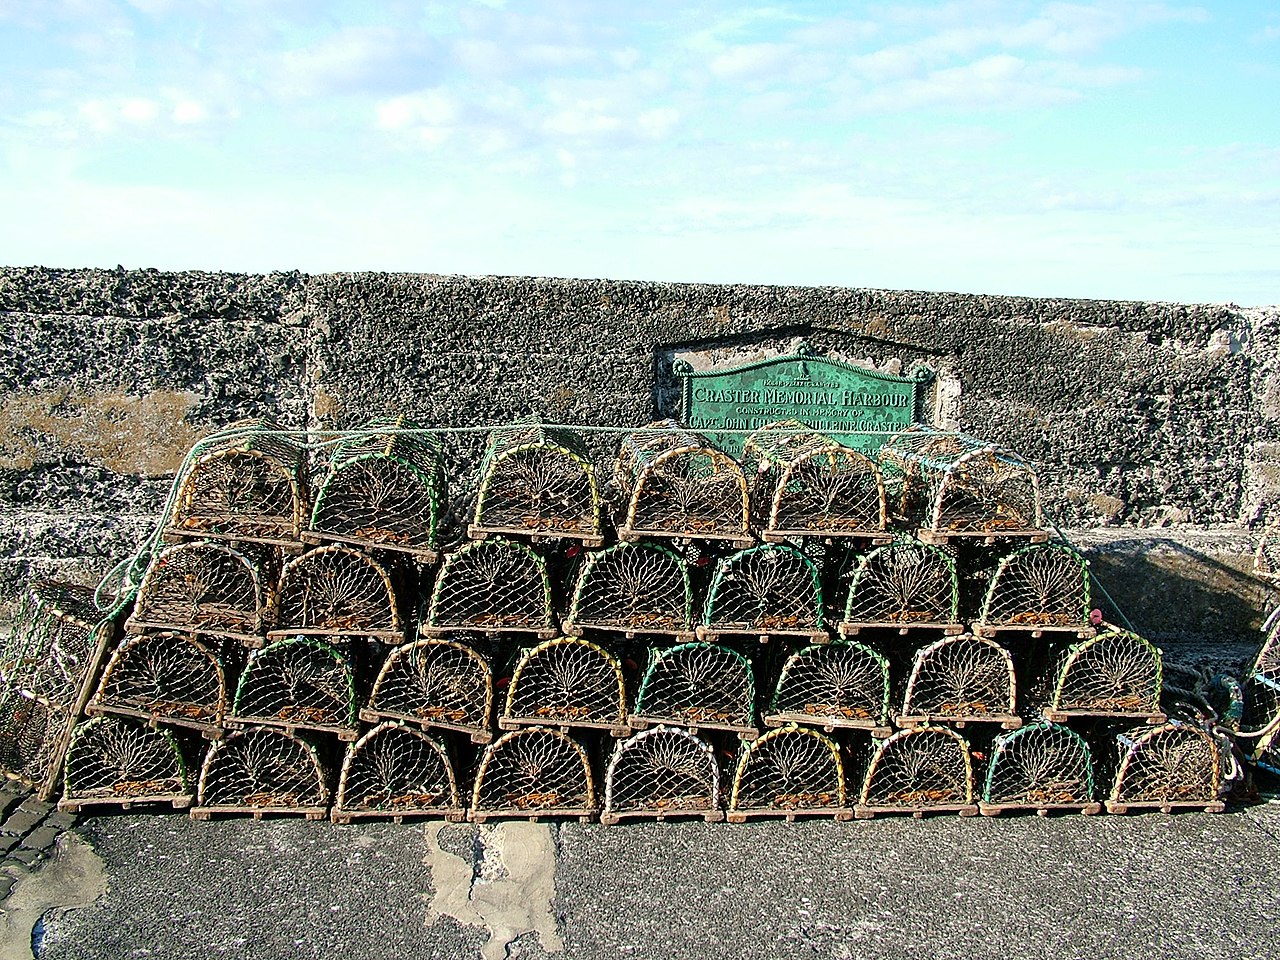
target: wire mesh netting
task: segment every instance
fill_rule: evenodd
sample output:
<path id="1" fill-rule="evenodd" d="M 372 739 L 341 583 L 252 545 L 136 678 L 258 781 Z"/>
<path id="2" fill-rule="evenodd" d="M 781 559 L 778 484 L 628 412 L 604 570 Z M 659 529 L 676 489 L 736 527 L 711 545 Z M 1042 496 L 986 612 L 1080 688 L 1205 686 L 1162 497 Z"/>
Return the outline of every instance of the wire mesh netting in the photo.
<path id="1" fill-rule="evenodd" d="M 722 817 L 720 798 L 720 772 L 712 747 L 691 732 L 664 726 L 658 726 L 638 733 L 616 744 L 607 767 L 602 823 L 611 824 L 627 818 L 664 818 L 668 816 L 696 815 L 708 820 L 717 820 Z"/>
<path id="2" fill-rule="evenodd" d="M 1254 660 L 1251 672 L 1265 674 L 1269 676 L 1280 678 L 1280 607 L 1270 615 L 1267 622 L 1271 625 L 1259 650 Z"/>
<path id="3" fill-rule="evenodd" d="M 838 641 L 834 643 L 810 645 L 792 653 L 784 663 L 769 707 L 764 719 L 765 725 L 776 726 L 790 722 L 821 727 L 828 731 L 838 728 L 868 728 L 878 735 L 889 736 L 890 665 L 883 655 L 860 643 L 848 641 Z"/>
<path id="4" fill-rule="evenodd" d="M 493 699 L 492 669 L 486 659 L 466 644 L 446 639 L 424 639 L 394 649 L 383 663 L 361 717 L 370 723 L 385 719 L 406 721 L 425 727 L 433 727 L 468 733 L 475 742 L 487 742 L 492 738 L 488 731 Z"/>
<path id="5" fill-rule="evenodd" d="M 349 822 L 356 818 L 387 817 L 399 820 L 407 816 L 431 816 L 459 820 L 465 818 L 465 808 L 461 803 L 453 765 L 443 745 L 432 737 L 396 722 L 384 722 L 365 733 L 346 749 L 331 817 L 337 822 Z"/>
<path id="6" fill-rule="evenodd" d="M 198 443 L 179 481 L 176 500 L 167 526 L 173 534 L 262 542 L 290 546 L 298 542 L 307 496 L 304 446 L 281 432 L 279 425 L 267 420 L 245 420 L 231 425 L 217 437 Z"/>
<path id="7" fill-rule="evenodd" d="M 50 799 L 56 792 L 66 745 L 75 715 L 70 709 L 43 703 L 17 693 L 0 701 L 0 767 L 5 775 L 37 790 L 42 799 Z"/>
<path id="8" fill-rule="evenodd" d="M 199 778 L 197 806 L 192 809 L 192 818 L 203 819 L 220 812 L 300 814 L 316 820 L 325 815 L 330 796 L 327 774 L 314 745 L 286 731 L 267 727 L 255 727 L 233 733 L 211 745 L 205 756 Z"/>
<path id="9" fill-rule="evenodd" d="M 967 742 L 953 730 L 937 727 L 921 727 L 911 730 L 901 731 L 878 743 L 871 758 L 862 786 L 859 807 L 855 815 L 864 817 L 879 812 L 922 812 L 932 809 L 974 812 L 972 763 Z"/>
<path id="10" fill-rule="evenodd" d="M 500 725 L 507 730 L 520 725 L 541 724 L 565 727 L 603 728 L 620 737 L 629 733 L 624 677 L 618 659 L 597 644 L 578 638 L 556 638 L 522 650 L 508 687 L 505 710 Z"/>
<path id="11" fill-rule="evenodd" d="M 664 650 L 651 650 L 648 664 L 640 684 L 631 721 L 633 727 L 663 722 L 696 728 L 729 730 L 752 739 L 757 733 L 754 721 L 755 684 L 751 663 L 741 654 L 724 646 L 705 642 L 692 642 L 678 645 Z"/>
<path id="12" fill-rule="evenodd" d="M 470 818 L 479 822 L 495 816 L 567 816 L 588 817 L 595 813 L 597 805 L 595 785 L 587 753 L 580 743 L 560 731 L 542 727 L 530 727 L 504 734 L 486 747 L 475 778 Z"/>
<path id="13" fill-rule="evenodd" d="M 943 638 L 920 649 L 916 653 L 906 689 L 902 713 L 897 719 L 898 724 L 952 722 L 999 722 L 1009 727 L 1021 725 L 1016 709 L 1016 679 L 1013 661 L 1009 651 L 994 641 L 966 634 Z"/>
<path id="14" fill-rule="evenodd" d="M 1268 525 L 1263 531 L 1255 557 L 1255 570 L 1261 576 L 1270 580 L 1275 583 L 1280 584 L 1280 519 Z"/>
<path id="15" fill-rule="evenodd" d="M 119 717 L 98 717 L 76 725 L 65 758 L 64 797 L 58 808 L 73 811 L 88 805 L 121 805 L 127 807 L 134 803 L 167 802 L 178 808 L 190 807 L 193 791 L 179 743 L 169 731 L 153 729 L 141 720 Z"/>
<path id="16" fill-rule="evenodd" d="M 866 627 L 892 626 L 904 630 L 914 627 L 940 628 L 958 633 L 962 628 L 958 621 L 959 583 L 955 559 L 941 548 L 909 540 L 897 540 L 892 543 L 873 549 L 860 559 L 851 579 L 841 630 L 845 634 L 855 633 Z"/>
<path id="17" fill-rule="evenodd" d="M 765 733 L 758 739 L 741 747 L 728 805 L 728 820 L 743 821 L 751 816 L 782 815 L 792 818 L 801 815 L 849 816 L 846 806 L 843 764 L 838 746 L 829 738 L 818 732 L 797 726 L 788 726 Z"/>
<path id="18" fill-rule="evenodd" d="M 956 433 L 938 431 L 923 425 L 916 425 L 892 437 L 881 450 L 879 460 L 887 482 L 892 481 L 901 488 L 901 513 L 919 525 L 921 539 L 957 536 L 996 536 L 1029 535 L 1043 537 L 1038 478 L 1032 465 L 1016 453 L 986 441 Z"/>
<path id="19" fill-rule="evenodd" d="M 1050 706 L 1043 712 L 1047 719 L 1058 721 L 1074 716 L 1135 716 L 1156 723 L 1164 721 L 1160 706 L 1163 673 L 1161 651 L 1143 638 L 1128 631 L 1109 629 L 1095 637 L 1069 646 L 1058 667 Z"/>
<path id="20" fill-rule="evenodd" d="M 438 529 L 447 500 L 447 482 L 441 462 L 440 440 L 430 434 L 390 432 L 415 428 L 402 419 L 375 421 L 333 447 L 326 474 L 317 489 L 309 529 L 303 534 L 307 540 L 354 543 L 434 558 Z"/>
<path id="21" fill-rule="evenodd" d="M 584 629 L 621 631 L 630 636 L 639 633 L 684 635 L 692 633 L 692 589 L 688 567 L 679 555 L 656 544 L 642 543 L 620 543 L 606 549 L 588 554 L 577 579 L 564 629 L 566 633 L 580 635 Z"/>
<path id="22" fill-rule="evenodd" d="M 1087 562 L 1074 550 L 1064 543 L 1030 544 L 1004 557 L 997 567 L 985 597 L 976 632 L 991 633 L 1008 628 L 1031 631 L 1036 636 L 1045 631 L 1064 630 L 1087 636 L 1094 632 L 1090 624 L 1091 598 Z"/>
<path id="23" fill-rule="evenodd" d="M 113 651 L 94 696 L 88 707 L 88 712 L 119 714 L 212 732 L 220 731 L 228 703 L 227 669 L 218 653 L 190 635 L 176 632 L 159 632 L 130 637 Z"/>
<path id="24" fill-rule="evenodd" d="M 437 634 L 458 629 L 533 632 L 544 637 L 555 636 L 550 581 L 545 560 L 528 546 L 500 538 L 467 544 L 447 555 L 435 583 L 420 630 L 423 634 Z"/>
<path id="25" fill-rule="evenodd" d="M 817 568 L 811 560 L 791 546 L 767 544 L 745 549 L 717 563 L 708 593 L 702 625 L 698 629 L 700 636 L 710 639 L 722 634 L 795 636 L 810 639 L 825 639 L 821 583 Z"/>
<path id="26" fill-rule="evenodd" d="M 313 549 L 285 565 L 281 575 L 276 620 L 269 636 L 289 636 L 301 634 L 330 635 L 372 635 L 395 641 L 404 640 L 404 626 L 399 611 L 395 591 L 388 571 L 368 554 L 349 546 L 331 545 Z"/>
<path id="27" fill-rule="evenodd" d="M 252 651 L 237 686 L 232 713 L 226 718 L 229 724 L 270 725 L 337 733 L 342 739 L 354 739 L 357 723 L 354 676 L 350 661 L 331 645 L 310 637 L 295 637 L 275 641 L 260 649 Z"/>
<path id="28" fill-rule="evenodd" d="M 480 467 L 480 481 L 473 518 L 467 534 L 474 537 L 492 533 L 539 535 L 577 539 L 589 545 L 601 546 L 600 500 L 593 462 L 582 440 L 572 432 L 536 424 L 516 424 L 491 431 Z"/>
<path id="29" fill-rule="evenodd" d="M 749 436 L 745 442 L 742 461 L 751 480 L 752 515 L 765 540 L 796 536 L 881 537 L 886 525 L 886 494 L 879 468 L 875 461 L 792 419 L 766 425 Z"/>
<path id="30" fill-rule="evenodd" d="M 654 423 L 631 434 L 622 443 L 615 466 L 614 481 L 625 503 L 618 533 L 626 541 L 640 536 L 729 539 L 744 547 L 750 545 L 748 491 L 742 468 L 728 455 L 710 446 L 706 440 L 669 420 Z"/>
<path id="31" fill-rule="evenodd" d="M 155 629 L 182 630 L 241 639 L 257 639 L 264 628 L 264 605 L 263 578 L 257 565 L 244 554 L 224 544 L 208 542 L 191 542 L 169 547 L 152 560 L 141 583 L 133 612 L 126 626 L 129 630 Z"/>
<path id="32" fill-rule="evenodd" d="M 1239 731 L 1247 737 L 1245 741 L 1247 753 L 1254 759 L 1260 759 L 1280 738 L 1280 678 L 1268 673 L 1253 672 L 1245 680 L 1242 686 L 1242 708 Z"/>
<path id="33" fill-rule="evenodd" d="M 1088 813 L 1098 812 L 1102 807 L 1094 798 L 1095 789 L 1092 756 L 1088 743 L 1079 734 L 1064 726 L 1046 722 L 1040 722 L 1001 734 L 992 747 L 981 804 L 983 813 L 997 813 L 1004 810 L 1032 809 L 1036 810 L 1078 809 Z"/>
<path id="34" fill-rule="evenodd" d="M 1214 738 L 1196 725 L 1171 720 L 1161 726 L 1116 735 L 1122 759 L 1107 805 L 1108 812 L 1123 813 L 1129 808 L 1154 807 L 1169 811 L 1177 807 L 1189 806 L 1219 812 L 1225 807 L 1218 797 L 1221 777 L 1218 748 Z"/>

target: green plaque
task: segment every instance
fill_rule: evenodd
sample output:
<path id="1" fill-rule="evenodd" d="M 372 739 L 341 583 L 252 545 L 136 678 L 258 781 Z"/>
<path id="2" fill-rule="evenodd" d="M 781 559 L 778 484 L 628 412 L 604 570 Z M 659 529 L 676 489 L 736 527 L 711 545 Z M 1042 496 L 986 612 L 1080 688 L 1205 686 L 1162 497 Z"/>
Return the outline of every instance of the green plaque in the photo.
<path id="1" fill-rule="evenodd" d="M 779 420 L 795 419 L 846 445 L 868 453 L 876 453 L 885 441 L 883 434 L 900 430 L 919 420 L 920 390 L 933 378 L 933 371 L 921 364 L 909 378 L 883 373 L 815 355 L 803 345 L 799 353 L 719 370 L 696 371 L 685 361 L 678 359 L 672 367 L 681 384 L 681 418 L 687 426 L 707 436 L 712 443 L 736 456 L 740 454 L 748 432 Z"/>

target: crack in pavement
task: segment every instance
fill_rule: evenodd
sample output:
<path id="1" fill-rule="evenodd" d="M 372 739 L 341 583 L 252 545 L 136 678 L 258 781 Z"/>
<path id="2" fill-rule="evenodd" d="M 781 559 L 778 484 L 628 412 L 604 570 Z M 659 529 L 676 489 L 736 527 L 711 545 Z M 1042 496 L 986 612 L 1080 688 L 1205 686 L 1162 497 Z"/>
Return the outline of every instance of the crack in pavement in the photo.
<path id="1" fill-rule="evenodd" d="M 424 861 L 431 867 L 434 892 L 427 911 L 426 924 L 431 925 L 445 915 L 464 925 L 487 930 L 490 936 L 479 952 L 485 960 L 504 960 L 509 946 L 525 933 L 534 933 L 549 954 L 564 950 L 552 906 L 555 895 L 556 844 L 551 825 L 514 821 L 479 828 L 476 841 L 476 862 L 474 866 L 442 847 L 439 834 L 450 825 L 437 821 L 426 825 L 428 853 Z"/>
<path id="2" fill-rule="evenodd" d="M 37 872 L 19 874 L 16 884 L 0 911 L 0 960 L 31 960 L 36 955 L 33 945 L 34 931 L 41 918 L 76 908 L 89 906 L 107 891 L 106 869 L 102 860 L 87 843 L 71 832 L 66 832 L 59 838 L 54 854 Z"/>

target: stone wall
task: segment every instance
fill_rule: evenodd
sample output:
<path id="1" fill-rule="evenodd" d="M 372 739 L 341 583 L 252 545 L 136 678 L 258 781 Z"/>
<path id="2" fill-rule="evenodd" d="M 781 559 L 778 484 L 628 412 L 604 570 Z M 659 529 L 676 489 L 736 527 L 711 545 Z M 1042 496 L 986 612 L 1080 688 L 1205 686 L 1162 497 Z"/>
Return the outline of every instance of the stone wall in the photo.
<path id="1" fill-rule="evenodd" d="M 288 427 L 342 428 L 378 413 L 399 413 L 431 426 L 474 426 L 534 414 L 563 423 L 633 425 L 676 412 L 671 363 L 676 356 L 744 360 L 808 343 L 820 353 L 893 371 L 923 360 L 939 373 L 931 406 L 935 421 L 1006 443 L 1041 464 L 1047 510 L 1070 529 L 1107 528 L 1089 538 L 1134 620 L 1155 637 L 1232 636 L 1255 623 L 1268 596 L 1248 575 L 1249 530 L 1280 504 L 1280 310 L 826 288 L 797 288 L 387 274 L 244 275 L 0 268 L 0 600 L 14 596 L 27 576 L 53 574 L 90 581 L 143 535 L 160 509 L 172 475 L 194 437 L 242 416 L 271 415 Z M 477 439 L 459 444 L 454 466 L 465 470 Z M 602 461 L 613 438 L 597 441 Z"/>

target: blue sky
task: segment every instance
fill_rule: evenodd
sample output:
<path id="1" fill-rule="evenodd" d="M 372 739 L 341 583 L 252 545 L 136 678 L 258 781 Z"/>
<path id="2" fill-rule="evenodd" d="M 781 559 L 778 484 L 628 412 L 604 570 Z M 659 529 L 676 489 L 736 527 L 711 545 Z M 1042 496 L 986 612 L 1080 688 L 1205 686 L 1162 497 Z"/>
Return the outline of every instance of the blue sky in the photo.
<path id="1" fill-rule="evenodd" d="M 1272 304 L 1280 298 L 1280 9 L 1275 0 L 1035 2 L 976 0 L 936 3 L 615 3 L 580 0 L 411 2 L 397 0 L 0 0 L 0 263 L 12 265 L 407 271 L 886 287 L 968 292 Z"/>

